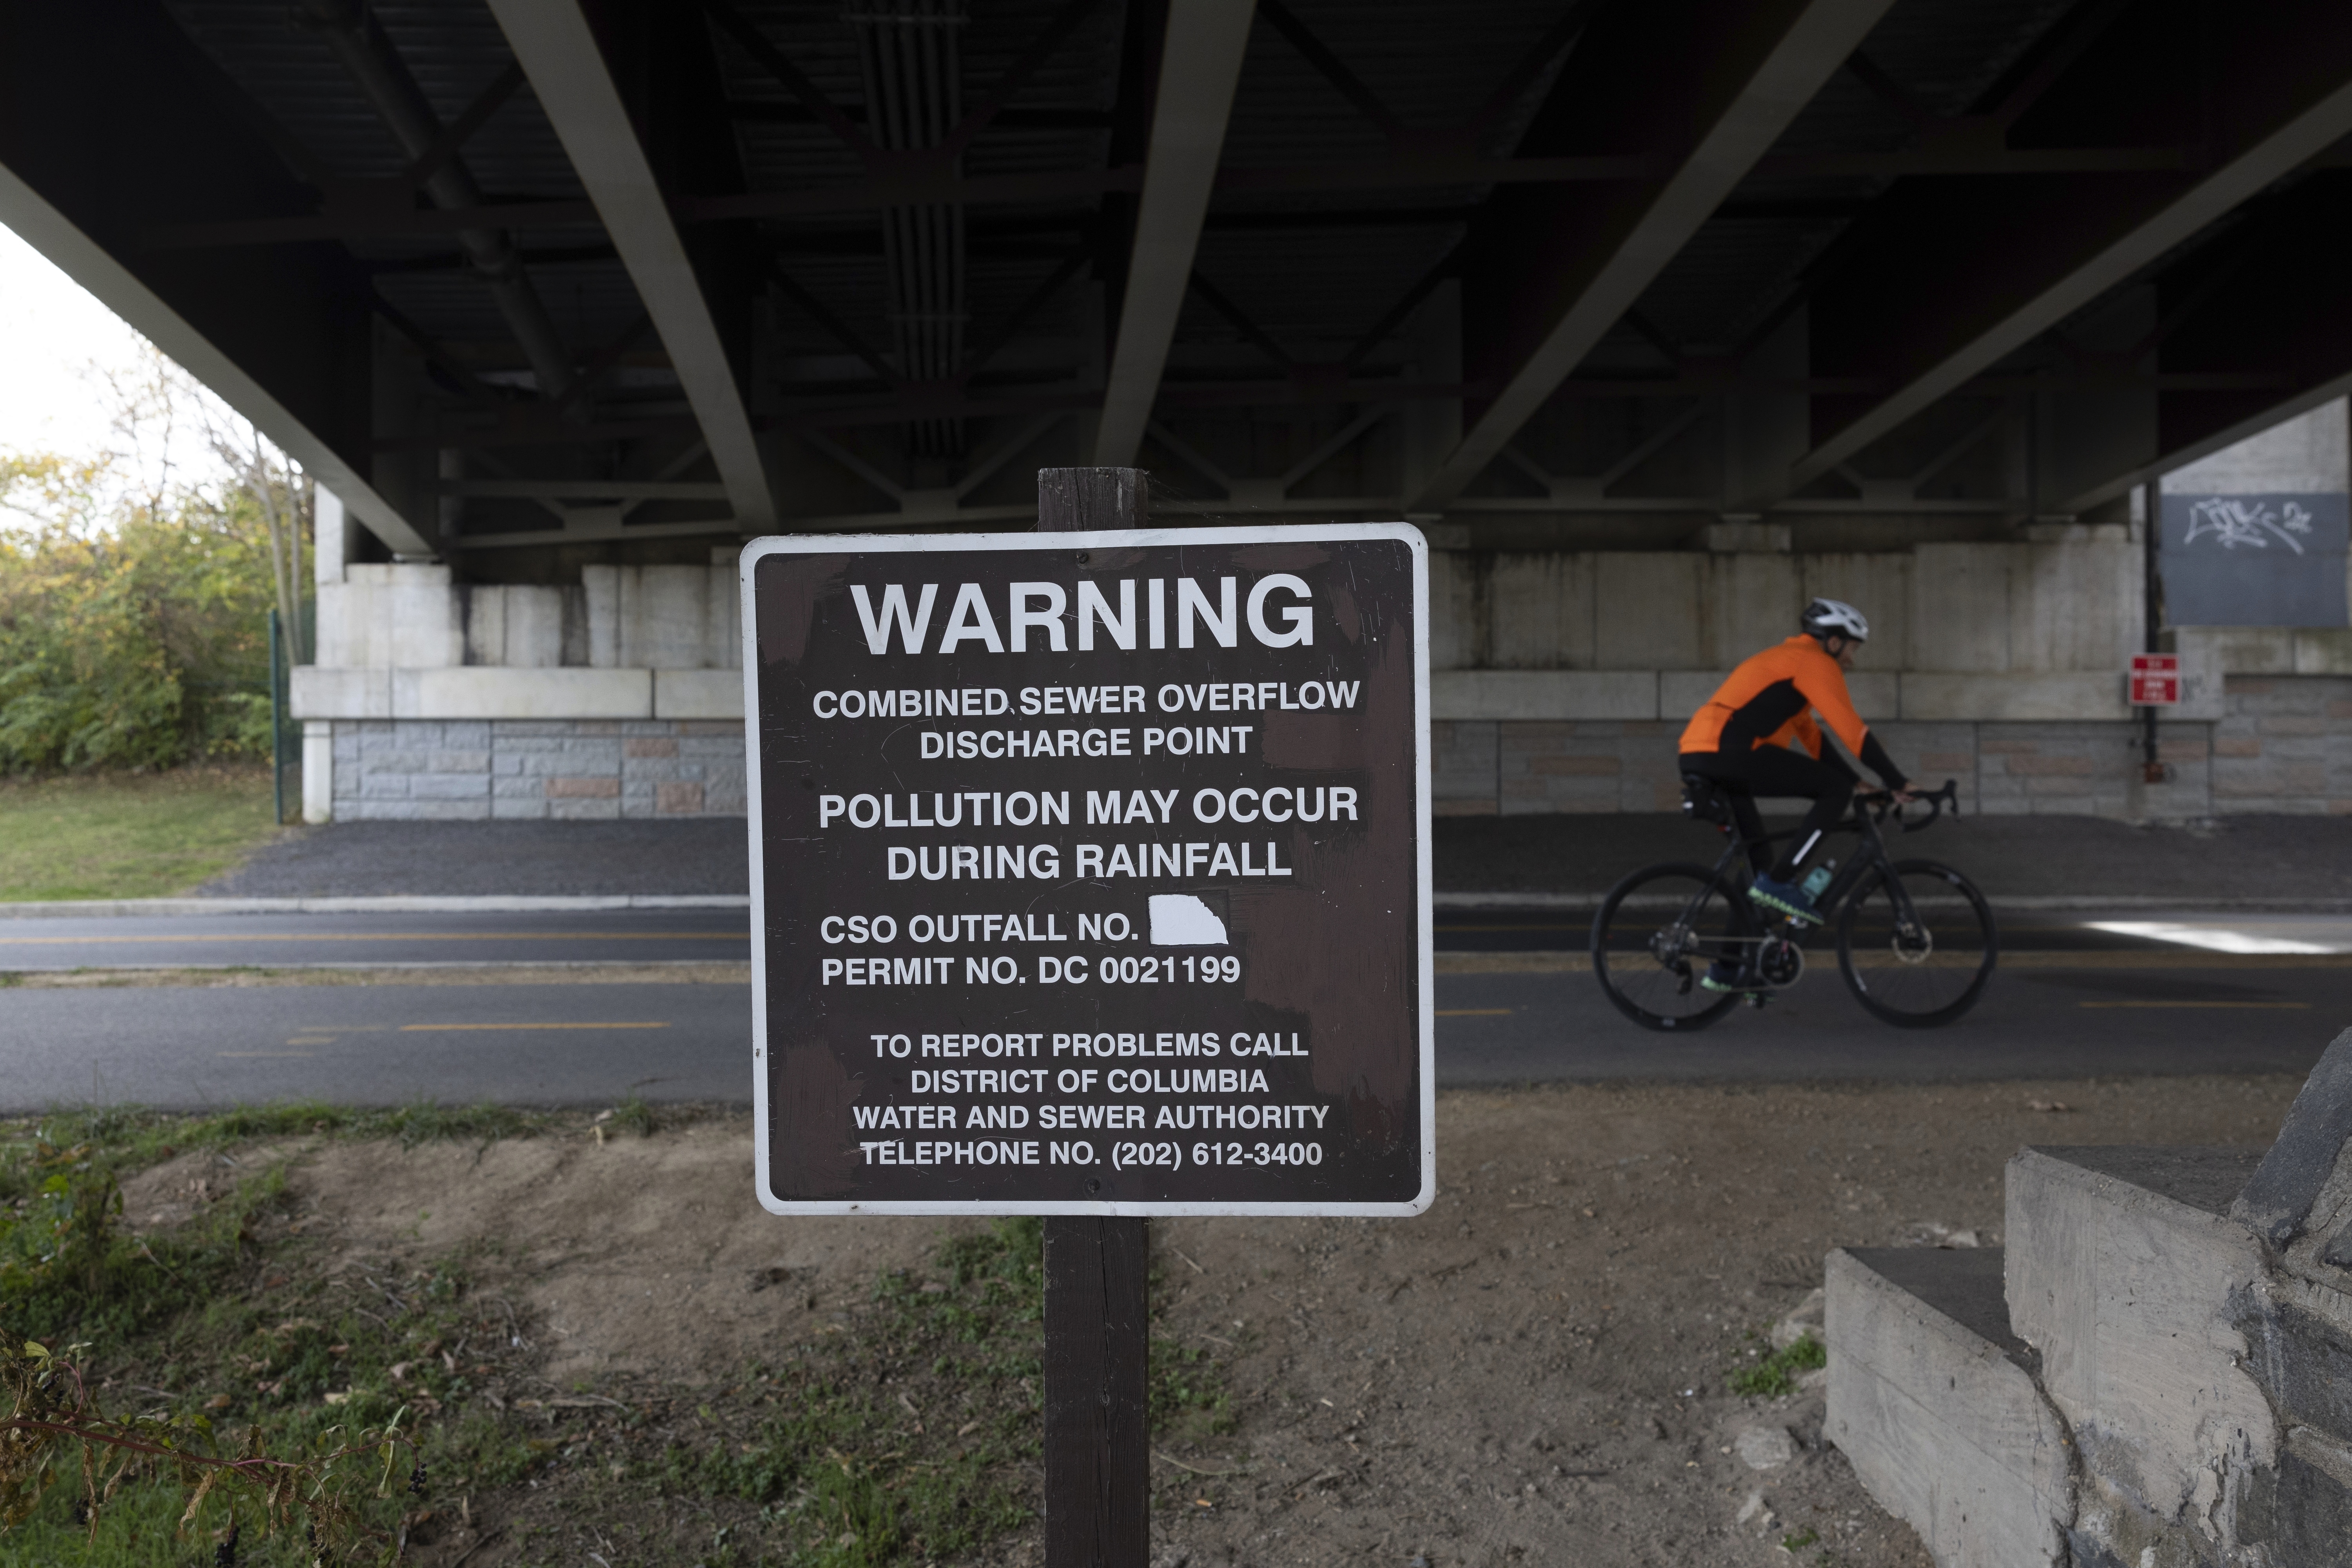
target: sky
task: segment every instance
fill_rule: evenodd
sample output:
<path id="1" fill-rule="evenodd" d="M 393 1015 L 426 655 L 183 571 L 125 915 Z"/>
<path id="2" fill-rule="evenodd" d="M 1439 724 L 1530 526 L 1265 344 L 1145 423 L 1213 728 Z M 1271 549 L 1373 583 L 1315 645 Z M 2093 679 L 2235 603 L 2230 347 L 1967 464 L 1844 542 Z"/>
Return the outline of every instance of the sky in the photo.
<path id="1" fill-rule="evenodd" d="M 127 370 L 136 363 L 141 341 L 133 331 L 6 227 L 0 226 L 0 447 L 26 451 L 55 450 L 74 455 L 96 453 L 112 441 L 105 384 L 85 372 L 93 363 Z"/>
<path id="2" fill-rule="evenodd" d="M 108 371 L 127 379 L 142 373 L 143 357 L 152 353 L 137 332 L 5 226 L 0 226 L 0 451 L 52 452 L 78 459 L 113 451 L 124 458 L 117 482 L 126 488 L 152 489 L 155 467 L 167 458 L 177 479 L 201 481 L 221 472 L 193 420 L 184 420 L 166 453 L 149 439 L 137 449 L 114 426 L 115 395 L 105 378 Z M 235 428 L 243 426 L 215 404 L 212 413 Z"/>

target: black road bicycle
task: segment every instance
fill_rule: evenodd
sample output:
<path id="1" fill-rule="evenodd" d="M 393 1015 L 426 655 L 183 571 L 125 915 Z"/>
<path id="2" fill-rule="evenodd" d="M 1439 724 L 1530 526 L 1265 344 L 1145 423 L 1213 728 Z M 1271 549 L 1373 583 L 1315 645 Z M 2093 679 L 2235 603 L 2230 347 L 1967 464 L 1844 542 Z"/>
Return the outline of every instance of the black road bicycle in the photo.
<path id="1" fill-rule="evenodd" d="M 1660 1031 L 1689 1031 L 1710 1026 L 1743 1000 L 1756 1008 L 1799 982 L 1805 970 L 1804 941 L 1815 929 L 1758 906 L 1747 894 L 1753 877 L 1769 866 L 1749 861 L 1723 785 L 1686 773 L 1685 814 L 1717 825 L 1728 840 L 1714 867 L 1666 862 L 1632 873 L 1609 892 L 1595 918 L 1591 942 L 1594 970 L 1610 1002 L 1635 1023 Z M 1891 860 L 1879 828 L 1891 814 L 1906 834 L 1929 826 L 1948 809 L 1958 815 L 1954 782 L 1915 800 L 1929 808 L 1926 818 L 1909 822 L 1889 795 L 1857 796 L 1851 816 L 1833 831 L 1858 833 L 1859 844 L 1815 900 L 1826 931 L 1834 932 L 1839 969 L 1856 999 L 1876 1017 L 1900 1026 L 1930 1028 L 1959 1019 L 1979 999 L 1997 963 L 1999 936 L 1983 894 L 1958 870 L 1925 859 Z M 1738 972 L 1735 990 L 1706 989 L 1701 980 L 1719 960 Z"/>

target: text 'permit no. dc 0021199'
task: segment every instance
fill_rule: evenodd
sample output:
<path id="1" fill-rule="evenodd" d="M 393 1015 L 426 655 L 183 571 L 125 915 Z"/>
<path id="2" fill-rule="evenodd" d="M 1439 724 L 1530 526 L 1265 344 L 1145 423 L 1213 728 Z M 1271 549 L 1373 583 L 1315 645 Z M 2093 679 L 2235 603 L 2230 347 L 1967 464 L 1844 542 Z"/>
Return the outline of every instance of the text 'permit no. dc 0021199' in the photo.
<path id="1" fill-rule="evenodd" d="M 768 539 L 743 553 L 746 697 L 751 725 L 757 1132 L 761 1201 L 776 1213 L 1414 1214 L 1433 1194 L 1426 545 L 1409 525 L 1342 525 L 1024 535 Z"/>

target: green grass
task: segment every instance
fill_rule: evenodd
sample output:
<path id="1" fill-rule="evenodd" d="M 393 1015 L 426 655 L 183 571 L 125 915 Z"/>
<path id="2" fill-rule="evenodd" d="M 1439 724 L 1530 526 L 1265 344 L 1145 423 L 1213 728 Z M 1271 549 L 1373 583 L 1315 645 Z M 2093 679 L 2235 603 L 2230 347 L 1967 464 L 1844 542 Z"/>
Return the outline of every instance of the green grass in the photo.
<path id="1" fill-rule="evenodd" d="M 0 780 L 0 901 L 158 897 L 182 893 L 237 863 L 273 834 L 270 786 L 267 769 L 192 768 L 152 775 L 74 775 L 38 780 Z"/>
<path id="2" fill-rule="evenodd" d="M 920 1267 L 884 1273 L 802 1343 L 784 1342 L 724 1387 L 688 1388 L 625 1378 L 573 1384 L 570 1399 L 538 1376 L 544 1331 L 479 1278 L 507 1267 L 493 1253 L 463 1251 L 421 1261 L 344 1254 L 342 1243 L 310 1234 L 269 1142 L 359 1137 L 476 1142 L 601 1128 L 657 1137 L 680 1117 L 631 1101 L 597 1121 L 491 1107 L 363 1110 L 299 1102 L 190 1117 L 134 1110 L 79 1110 L 0 1122 L 0 1331 L 59 1345 L 82 1341 L 110 1414 L 163 1411 L 183 1421 L 211 1420 L 224 1447 L 238 1447 L 257 1427 L 273 1454 L 320 1448 L 395 1416 L 416 1436 L 431 1479 L 424 1495 L 375 1497 L 373 1473 L 353 1500 L 374 1529 L 446 1531 L 458 1499 L 495 1511 L 519 1563 L 578 1563 L 584 1521 L 646 1568 L 897 1568 L 970 1558 L 1035 1514 L 1043 1339 L 1042 1222 L 1028 1217 L 941 1239 Z M 215 1499 L 184 1533 L 176 1529 L 183 1497 L 165 1477 L 134 1469 L 89 1536 L 71 1484 L 52 1486 L 28 1521 L 0 1537 L 0 1560 L 102 1568 L 203 1568 L 230 1523 Z M 154 1162 L 198 1150 L 231 1155 L 228 1181 L 184 1224 L 132 1238 L 115 1223 L 117 1181 Z M 1151 1425 L 1164 1442 L 1231 1429 L 1224 1368 L 1202 1353 L 1155 1338 L 1150 1372 Z M 244 1515 L 234 1561 L 247 1568 L 308 1563 L 299 1529 L 268 1539 Z"/>
<path id="3" fill-rule="evenodd" d="M 1795 1373 L 1826 1366 L 1826 1349 L 1820 1341 L 1809 1332 L 1773 1354 L 1760 1357 L 1754 1364 L 1737 1368 L 1728 1377 L 1731 1392 L 1748 1397 L 1777 1397 L 1795 1391 Z"/>

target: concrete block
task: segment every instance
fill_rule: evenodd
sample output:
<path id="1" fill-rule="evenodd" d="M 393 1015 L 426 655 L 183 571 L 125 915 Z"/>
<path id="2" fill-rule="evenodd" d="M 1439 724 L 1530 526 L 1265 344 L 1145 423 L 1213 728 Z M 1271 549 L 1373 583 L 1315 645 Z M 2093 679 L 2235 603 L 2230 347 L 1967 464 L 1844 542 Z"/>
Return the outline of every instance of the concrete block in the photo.
<path id="1" fill-rule="evenodd" d="M 626 569 L 614 565 L 590 564 L 583 566 L 582 576 L 588 632 L 588 666 L 596 668 L 617 668 L 622 663 L 619 647 L 621 574 Z"/>
<path id="2" fill-rule="evenodd" d="M 2171 721 L 2217 721 L 2224 714 L 2226 670 L 2222 652 L 2211 639 L 2200 635 L 2207 628 L 2181 628 L 2169 635 L 2179 665 L 2182 700 L 2162 717 Z"/>
<path id="3" fill-rule="evenodd" d="M 544 800 L 546 796 L 545 780 L 536 776 L 492 775 L 491 785 L 493 798 L 504 800 Z"/>
<path id="4" fill-rule="evenodd" d="M 459 590 L 466 664 L 511 668 L 556 668 L 563 663 L 564 590 L 552 585 L 476 585 Z"/>
<path id="5" fill-rule="evenodd" d="M 499 820 L 545 820 L 549 815 L 549 804 L 541 797 L 535 796 L 531 798 L 495 796 L 491 803 L 491 818 Z"/>
<path id="6" fill-rule="evenodd" d="M 393 713 L 401 718 L 490 720 L 568 718 L 609 720 L 652 717 L 652 671 L 646 669 L 504 668 L 475 667 L 443 669 L 404 669 L 393 671 Z"/>
<path id="7" fill-rule="evenodd" d="M 618 635 L 624 666 L 682 670 L 701 668 L 708 655 L 711 574 L 707 565 L 647 565 L 623 569 L 620 601 L 622 623 Z"/>
<path id="8" fill-rule="evenodd" d="M 2143 563 L 2139 551 L 2123 540 L 2120 529 L 2109 536 L 2090 541 L 2027 545 L 2013 562 L 2011 595 L 2010 669 L 2020 671 L 2122 671 L 2130 655 L 2143 647 Z"/>
<path id="9" fill-rule="evenodd" d="M 464 655 L 463 635 L 449 569 L 443 565 L 355 564 L 345 568 L 342 581 L 318 584 L 319 662 L 323 666 L 362 668 L 436 667 L 460 663 Z"/>
<path id="10" fill-rule="evenodd" d="M 1681 716 L 1685 721 L 1708 700 L 1727 677 L 1727 671 L 1661 670 L 1658 674 L 1658 707 L 1661 717 Z"/>
<path id="11" fill-rule="evenodd" d="M 2229 1213 L 2274 1247 L 2285 1247 L 2301 1234 L 2352 1138 L 2352 1028 L 2335 1038 L 2292 1104 L 2277 1137 L 2233 1199 Z"/>
<path id="12" fill-rule="evenodd" d="M 2014 1331 L 2041 1352 L 2042 1386 L 2072 1428 L 2085 1468 L 2158 1522 L 2184 1524 L 2190 1510 L 2210 1519 L 2244 1507 L 2255 1471 L 2275 1466 L 2280 1436 L 2271 1405 L 2245 1367 L 2248 1340 L 2230 1326 L 2230 1301 L 2261 1275 L 2263 1258 L 2255 1236 L 2229 1217 L 2230 1205 L 2260 1159 L 2252 1151 L 2094 1147 L 2025 1149 L 2011 1159 L 2007 1174 L 2007 1299 Z"/>
<path id="13" fill-rule="evenodd" d="M 741 721 L 744 710 L 743 679 L 740 671 L 726 669 L 686 669 L 657 668 L 653 672 L 653 716 L 665 720 Z"/>
<path id="14" fill-rule="evenodd" d="M 2295 674 L 2309 676 L 2352 676 L 2352 628 L 2296 628 L 2293 635 L 2293 662 Z"/>
<path id="15" fill-rule="evenodd" d="M 1432 675 L 1432 718 L 1448 720 L 1499 720 L 1655 719 L 1659 716 L 1657 675 L 1653 671 L 1520 671 L 1456 670 Z"/>
<path id="16" fill-rule="evenodd" d="M 1959 543 L 1930 543 L 1917 546 L 1914 552 L 1909 643 L 1905 668 L 1987 673 L 2011 669 L 2011 572 L 2021 546 Z"/>
<path id="17" fill-rule="evenodd" d="M 1595 664 L 1594 619 L 1595 573 L 1591 555 L 1565 552 L 1496 554 L 1491 561 L 1488 591 L 1490 662 L 1495 668 L 1536 669 L 1590 668 Z"/>
<path id="18" fill-rule="evenodd" d="M 1662 668 L 1700 668 L 1717 662 L 1701 653 L 1699 573 L 1708 558 L 1694 552 L 1633 552 L 1595 554 L 1595 663 L 1610 668 L 1648 672 Z"/>
<path id="19" fill-rule="evenodd" d="M 558 820 L 618 820 L 621 815 L 619 798 L 615 796 L 602 798 L 575 798 L 550 799 L 547 804 L 548 818 Z"/>
<path id="20" fill-rule="evenodd" d="M 1435 671 L 1475 666 L 1483 656 L 1486 625 L 1485 605 L 1487 563 L 1481 559 L 1448 552 L 1433 552 L 1429 559 L 1431 605 L 1431 668 Z"/>
<path id="21" fill-rule="evenodd" d="M 1912 721 L 2012 721 L 2125 720 L 2132 716 L 2125 697 L 2124 678 L 2120 665 L 2109 671 L 1965 674 L 1906 671 L 1900 676 L 1900 717 Z"/>
<path id="22" fill-rule="evenodd" d="M 1741 659 L 1795 633 L 1803 605 L 1799 562 L 1791 555 L 1750 552 L 1706 555 L 1699 574 L 1701 637 L 1699 665 L 1727 668 Z M 1601 650 L 1603 663 L 1620 664 L 1605 646 Z"/>
<path id="23" fill-rule="evenodd" d="M 1858 714 L 1866 721 L 1890 721 L 1901 717 L 1901 678 L 1894 672 L 1857 670 L 1847 675 L 1849 695 Z"/>
<path id="24" fill-rule="evenodd" d="M 551 800 L 617 799 L 621 792 L 621 781 L 614 777 L 560 776 L 548 779 L 545 787 L 546 797 Z"/>
<path id="25" fill-rule="evenodd" d="M 2023 1347 L 2010 1331 L 2001 1300 L 2001 1251 L 1907 1248 L 1832 1252 L 1826 1267 L 1825 1327 L 1830 1355 L 1825 1436 L 1845 1453 L 1874 1499 L 1914 1527 L 1941 1568 L 2053 1568 L 2068 1561 L 2063 1531 L 2074 1513 L 2066 1431 L 2033 1385 Z"/>
<path id="26" fill-rule="evenodd" d="M 700 815 L 704 809 L 704 790 L 701 783 L 679 783 L 662 784 L 656 790 L 656 811 L 661 815 Z"/>
<path id="27" fill-rule="evenodd" d="M 2202 626 L 2177 628 L 2172 634 L 2176 648 L 2185 656 L 2192 649 L 2217 667 L 2226 675 L 2280 675 L 2295 673 L 2294 634 L 2293 628 L 2261 626 Z"/>
<path id="28" fill-rule="evenodd" d="M 292 716 L 299 720 L 341 720 L 387 719 L 392 716 L 391 672 L 384 668 L 336 668 L 315 666 L 296 666 L 290 672 L 289 689 Z"/>

